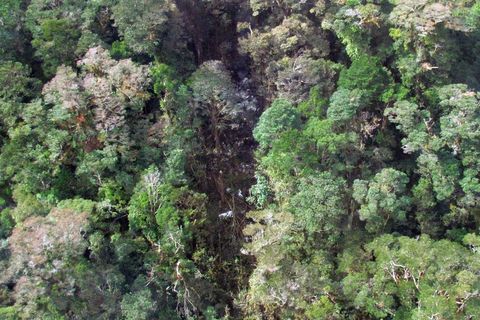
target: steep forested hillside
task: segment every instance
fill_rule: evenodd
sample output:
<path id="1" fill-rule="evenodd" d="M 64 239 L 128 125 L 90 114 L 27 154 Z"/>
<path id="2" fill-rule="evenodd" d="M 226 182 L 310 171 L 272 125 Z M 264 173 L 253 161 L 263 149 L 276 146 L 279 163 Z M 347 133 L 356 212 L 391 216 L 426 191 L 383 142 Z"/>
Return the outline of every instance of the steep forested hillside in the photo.
<path id="1" fill-rule="evenodd" d="M 480 0 L 1 0 L 0 5 L 0 319 L 131 319 L 321 319 L 480 320 Z"/>

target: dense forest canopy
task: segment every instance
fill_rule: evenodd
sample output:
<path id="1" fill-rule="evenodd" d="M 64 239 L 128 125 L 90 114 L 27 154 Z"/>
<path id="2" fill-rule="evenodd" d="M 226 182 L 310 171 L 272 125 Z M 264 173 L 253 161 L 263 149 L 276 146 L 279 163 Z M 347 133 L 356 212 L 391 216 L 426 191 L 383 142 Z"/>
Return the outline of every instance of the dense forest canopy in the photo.
<path id="1" fill-rule="evenodd" d="M 0 5 L 0 319 L 129 319 L 324 319 L 467 320 L 480 319 L 480 42 L 480 0 L 1 0 Z"/>

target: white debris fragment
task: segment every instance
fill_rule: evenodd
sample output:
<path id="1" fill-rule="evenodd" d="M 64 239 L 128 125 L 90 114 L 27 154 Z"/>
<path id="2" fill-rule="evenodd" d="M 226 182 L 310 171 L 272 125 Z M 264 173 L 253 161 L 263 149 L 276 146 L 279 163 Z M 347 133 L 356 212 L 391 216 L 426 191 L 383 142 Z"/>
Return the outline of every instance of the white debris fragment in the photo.
<path id="1" fill-rule="evenodd" d="M 234 214 L 233 211 L 230 210 L 230 211 L 225 212 L 220 214 L 219 217 L 219 218 L 223 219 L 232 218 Z"/>
<path id="2" fill-rule="evenodd" d="M 244 248 L 241 248 L 240 251 L 241 254 L 246 255 L 250 255 L 250 252 Z"/>

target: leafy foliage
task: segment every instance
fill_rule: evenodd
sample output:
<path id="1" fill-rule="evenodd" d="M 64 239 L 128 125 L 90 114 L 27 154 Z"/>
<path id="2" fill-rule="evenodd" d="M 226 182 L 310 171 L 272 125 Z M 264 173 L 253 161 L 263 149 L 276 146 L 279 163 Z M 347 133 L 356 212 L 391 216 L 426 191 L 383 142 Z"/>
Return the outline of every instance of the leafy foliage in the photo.
<path id="1" fill-rule="evenodd" d="M 479 251 L 480 247 L 480 2 L 476 0 L 443 1 L 427 0 L 141 0 L 3 0 L 0 4 L 0 319 L 319 319 L 480 319 Z"/>
<path id="2" fill-rule="evenodd" d="M 343 280 L 345 294 L 350 297 L 356 306 L 364 310 L 373 317 L 384 317 L 394 313 L 404 318 L 419 319 L 437 314 L 442 317 L 455 319 L 465 317 L 476 317 L 478 313 L 478 296 L 475 292 L 479 281 L 473 280 L 478 259 L 476 254 L 457 243 L 453 243 L 447 240 L 435 241 L 425 236 L 417 240 L 406 237 L 397 237 L 390 235 L 383 235 L 366 246 L 367 252 L 355 257 L 359 259 L 369 259 L 369 253 L 375 260 L 371 269 L 347 256 L 343 257 L 340 265 L 342 270 L 349 273 Z M 364 285 L 369 281 L 371 285 Z"/>
<path id="3" fill-rule="evenodd" d="M 290 129 L 298 129 L 300 125 L 300 113 L 294 108 L 292 104 L 285 100 L 275 100 L 272 104 L 262 115 L 253 133 L 254 137 L 258 141 L 260 148 L 264 149 L 271 145 L 276 140 L 277 140 L 280 134 Z"/>
<path id="4" fill-rule="evenodd" d="M 411 200 L 406 193 L 408 178 L 404 173 L 390 168 L 386 168 L 376 175 L 371 182 L 359 180 L 354 180 L 353 191 L 353 196 L 355 200 L 361 204 L 360 211 L 360 218 L 367 221 L 366 229 L 371 232 L 384 231 L 391 219 L 398 224 L 406 219 L 406 213 L 409 208 Z"/>
<path id="5" fill-rule="evenodd" d="M 343 193 L 345 188 L 345 182 L 340 179 L 334 177 L 329 173 L 322 173 L 318 176 L 305 178 L 301 180 L 298 186 L 299 192 L 294 195 L 290 202 L 292 212 L 295 217 L 298 224 L 304 227 L 309 234 L 317 234 L 321 240 L 316 240 L 327 246 L 332 245 L 337 241 L 342 228 L 341 224 L 345 214 L 347 211 L 345 207 L 345 197 Z"/>
<path id="6" fill-rule="evenodd" d="M 168 18 L 167 14 L 169 13 L 167 1 L 145 1 L 141 2 L 133 1 L 119 1 L 112 9 L 115 23 L 124 40 L 134 52 L 143 52 L 152 53 L 157 44 L 156 40 L 165 31 Z"/>

